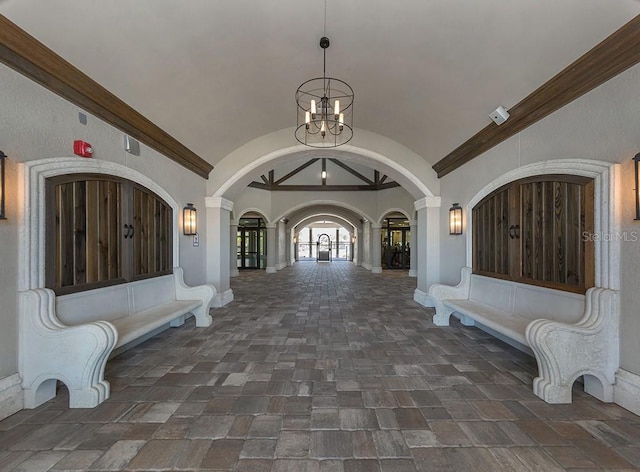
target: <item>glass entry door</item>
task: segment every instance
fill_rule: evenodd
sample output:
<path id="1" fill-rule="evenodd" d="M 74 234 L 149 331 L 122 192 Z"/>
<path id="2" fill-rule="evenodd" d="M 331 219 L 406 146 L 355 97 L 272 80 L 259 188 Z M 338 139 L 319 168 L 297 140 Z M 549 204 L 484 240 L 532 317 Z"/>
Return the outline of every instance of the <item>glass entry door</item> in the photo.
<path id="1" fill-rule="evenodd" d="M 396 219 L 388 218 L 385 226 L 381 231 L 382 244 L 381 265 L 382 269 L 410 269 L 410 227 L 403 225 L 404 221 L 397 221 Z"/>
<path id="2" fill-rule="evenodd" d="M 261 218 L 247 218 L 240 221 L 238 226 L 237 241 L 237 267 L 240 269 L 260 269 L 266 267 L 266 229 Z"/>

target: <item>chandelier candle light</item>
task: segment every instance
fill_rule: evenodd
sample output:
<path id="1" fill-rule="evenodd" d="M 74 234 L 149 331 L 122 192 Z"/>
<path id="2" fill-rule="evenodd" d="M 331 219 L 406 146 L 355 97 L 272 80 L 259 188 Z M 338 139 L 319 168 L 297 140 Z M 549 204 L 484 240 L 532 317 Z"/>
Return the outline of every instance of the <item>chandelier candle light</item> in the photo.
<path id="1" fill-rule="evenodd" d="M 295 133 L 296 139 L 301 143 L 310 147 L 323 148 L 333 148 L 347 143 L 353 138 L 353 109 L 354 93 L 352 88 L 344 81 L 326 76 L 326 51 L 331 43 L 327 37 L 322 37 L 320 43 L 323 53 L 324 64 L 322 77 L 313 78 L 300 85 L 296 91 L 297 113 L 297 125 Z"/>

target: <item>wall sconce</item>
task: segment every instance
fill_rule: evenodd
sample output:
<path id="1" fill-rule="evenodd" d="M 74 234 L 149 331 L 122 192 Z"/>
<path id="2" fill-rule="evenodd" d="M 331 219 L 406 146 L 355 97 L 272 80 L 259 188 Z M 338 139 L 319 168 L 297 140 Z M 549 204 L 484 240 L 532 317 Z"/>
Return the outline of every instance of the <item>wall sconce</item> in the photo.
<path id="1" fill-rule="evenodd" d="M 635 188 L 634 190 L 635 196 L 636 216 L 634 220 L 640 220 L 640 187 L 639 183 L 640 179 L 639 165 L 640 157 L 640 153 L 637 153 L 633 159 L 635 168 Z"/>
<path id="2" fill-rule="evenodd" d="M 188 235 L 193 236 L 197 234 L 197 211 L 192 203 L 187 203 L 183 210 L 183 231 L 184 235 Z"/>
<path id="3" fill-rule="evenodd" d="M 449 223 L 450 235 L 462 235 L 462 209 L 457 202 L 453 204 L 449 211 Z"/>
<path id="4" fill-rule="evenodd" d="M 0 219 L 6 219 L 5 212 L 5 160 L 7 156 L 0 150 Z"/>

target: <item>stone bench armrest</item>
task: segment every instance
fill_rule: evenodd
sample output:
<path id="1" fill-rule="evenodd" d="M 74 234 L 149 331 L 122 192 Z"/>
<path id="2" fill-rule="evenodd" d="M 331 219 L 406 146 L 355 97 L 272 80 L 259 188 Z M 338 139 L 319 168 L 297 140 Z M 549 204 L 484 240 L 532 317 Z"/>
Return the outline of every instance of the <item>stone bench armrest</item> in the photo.
<path id="1" fill-rule="evenodd" d="M 615 373 L 619 365 L 619 334 L 618 291 L 601 288 L 592 288 L 587 291 L 584 316 L 575 324 L 564 323 L 545 319 L 539 319 L 531 322 L 526 329 L 526 337 L 538 361 L 539 373 L 533 384 L 534 393 L 549 403 L 571 403 L 571 386 L 579 376 L 584 376 L 585 391 L 602 401 L 609 402 L 613 401 L 613 385 L 615 381 Z"/>
<path id="2" fill-rule="evenodd" d="M 436 313 L 433 318 L 434 324 L 440 326 L 448 326 L 450 317 L 454 310 L 444 304 L 444 300 L 459 299 L 468 299 L 470 292 L 470 284 L 472 269 L 469 267 L 463 267 L 461 271 L 461 278 L 460 283 L 455 286 L 440 284 L 434 284 L 430 286 L 428 293 L 435 305 Z"/>

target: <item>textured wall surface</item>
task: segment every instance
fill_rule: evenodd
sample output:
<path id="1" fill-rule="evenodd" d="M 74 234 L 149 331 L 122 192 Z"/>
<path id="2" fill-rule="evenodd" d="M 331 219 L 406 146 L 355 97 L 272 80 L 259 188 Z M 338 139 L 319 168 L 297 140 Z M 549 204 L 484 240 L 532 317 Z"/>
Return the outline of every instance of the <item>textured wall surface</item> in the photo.
<path id="1" fill-rule="evenodd" d="M 464 206 L 479 190 L 505 172 L 526 164 L 554 159 L 582 158 L 620 163 L 622 174 L 620 189 L 622 230 L 621 239 L 621 367 L 636 374 L 640 374 L 640 344 L 636 341 L 640 333 L 640 280 L 637 275 L 640 271 L 640 222 L 634 221 L 635 208 L 632 158 L 640 149 L 640 103 L 637 86 L 640 80 L 640 65 L 629 70 L 496 147 L 445 177 L 441 181 L 442 200 L 441 225 L 441 259 L 447 263 L 442 265 L 441 280 L 445 283 L 457 283 L 461 268 L 465 263 L 465 237 L 470 236 L 465 232 L 465 236 L 449 236 L 447 223 L 448 209 L 454 201 Z"/>
<path id="2" fill-rule="evenodd" d="M 19 206 L 21 191 L 17 176 L 19 163 L 44 158 L 73 156 L 73 141 L 78 138 L 94 145 L 94 159 L 106 160 L 130 167 L 148 176 L 168 192 L 182 206 L 188 202 L 194 203 L 198 209 L 199 227 L 205 228 L 204 200 L 206 181 L 153 150 L 141 144 L 141 156 L 132 156 L 124 151 L 124 133 L 87 114 L 87 125 L 79 123 L 78 114 L 82 110 L 4 66 L 0 65 L 0 82 L 2 86 L 0 97 L 0 147 L 9 156 L 7 176 L 7 196 L 8 220 L 0 222 L 0 301 L 0 379 L 17 372 L 17 301 Z M 180 261 L 185 273 L 185 281 L 189 284 L 197 284 L 206 282 L 205 259 L 206 243 L 201 229 L 201 243 L 199 248 L 193 247 L 191 238 L 180 235 Z"/>

